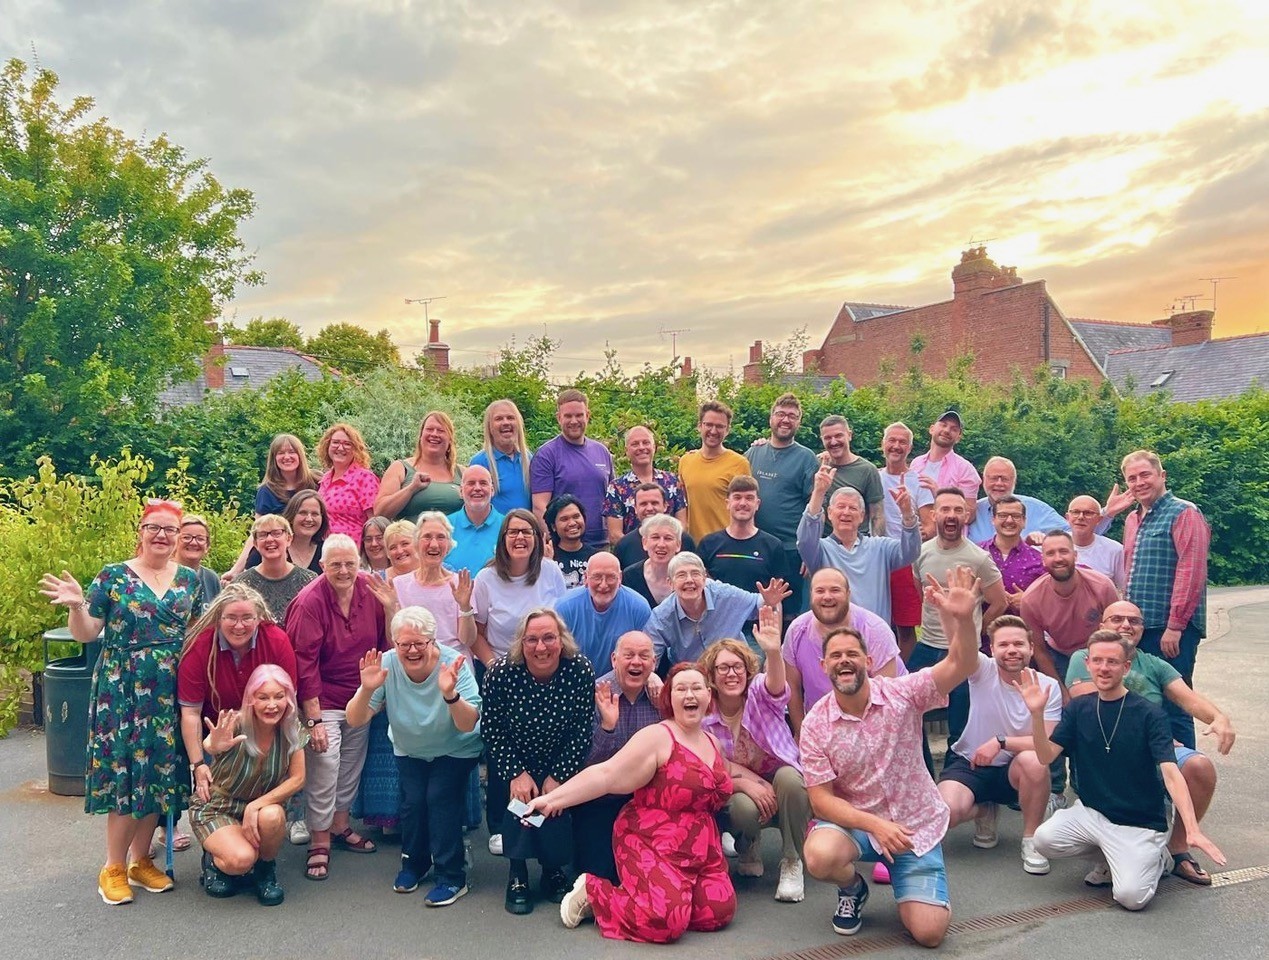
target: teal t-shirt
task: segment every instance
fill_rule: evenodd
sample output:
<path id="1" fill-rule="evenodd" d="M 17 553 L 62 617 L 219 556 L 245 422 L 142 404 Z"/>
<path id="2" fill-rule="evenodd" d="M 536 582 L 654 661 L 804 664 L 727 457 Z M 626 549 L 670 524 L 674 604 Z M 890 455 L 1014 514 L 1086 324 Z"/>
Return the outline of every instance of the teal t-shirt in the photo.
<path id="1" fill-rule="evenodd" d="M 463 733 L 456 728 L 439 689 L 437 678 L 441 665 L 451 663 L 460 656 L 459 652 L 441 645 L 438 664 L 424 682 L 416 683 L 409 679 L 394 650 L 383 656 L 383 666 L 389 672 L 385 684 L 371 694 L 370 706 L 377 711 L 386 703 L 389 723 L 389 735 L 396 755 L 431 761 L 440 756 L 469 758 L 481 756 L 483 749 L 479 720 L 471 732 Z M 457 694 L 479 711 L 482 701 L 469 659 L 460 669 L 456 689 Z"/>
<path id="2" fill-rule="evenodd" d="M 1126 688 L 1161 708 L 1166 698 L 1164 691 L 1167 686 L 1182 677 L 1178 671 L 1160 657 L 1137 650 L 1125 681 Z M 1066 681 L 1068 687 L 1081 682 L 1091 682 L 1091 675 L 1087 667 L 1087 650 L 1079 650 L 1071 656 Z"/>
<path id="3" fill-rule="evenodd" d="M 764 531 L 778 537 L 787 548 L 795 548 L 797 526 L 809 498 L 819 462 L 815 454 L 801 444 L 795 442 L 786 447 L 778 448 L 768 444 L 750 447 L 745 454 L 752 473 L 759 485 L 760 504 L 755 520 L 757 526 Z"/>

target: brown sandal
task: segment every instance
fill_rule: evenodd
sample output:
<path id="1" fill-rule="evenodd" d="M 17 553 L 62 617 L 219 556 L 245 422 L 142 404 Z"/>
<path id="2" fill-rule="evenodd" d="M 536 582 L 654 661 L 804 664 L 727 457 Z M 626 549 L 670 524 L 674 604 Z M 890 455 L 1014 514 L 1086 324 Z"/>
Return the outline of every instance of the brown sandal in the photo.
<path id="1" fill-rule="evenodd" d="M 329 854 L 329 847 L 313 846 L 308 849 L 305 875 L 307 879 L 315 881 L 324 881 L 328 878 Z"/>
<path id="2" fill-rule="evenodd" d="M 1203 886 L 1209 886 L 1213 883 L 1211 876 L 1195 859 L 1187 850 L 1186 852 L 1173 855 L 1174 865 L 1171 872 L 1175 876 L 1192 884 Z"/>
<path id="3" fill-rule="evenodd" d="M 352 852 L 368 854 L 377 852 L 377 847 L 370 839 L 355 833 L 350 826 L 341 833 L 331 833 L 330 838 L 331 846 Z"/>

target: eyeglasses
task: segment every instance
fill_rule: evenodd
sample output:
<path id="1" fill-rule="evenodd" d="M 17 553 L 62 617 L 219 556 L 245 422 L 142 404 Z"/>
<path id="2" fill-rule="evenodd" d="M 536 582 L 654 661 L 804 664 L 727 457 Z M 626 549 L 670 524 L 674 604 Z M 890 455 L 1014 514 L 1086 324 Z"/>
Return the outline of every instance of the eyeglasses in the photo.
<path id="1" fill-rule="evenodd" d="M 337 449 L 344 449 L 351 448 L 355 445 L 351 441 L 347 440 L 331 440 L 328 445 L 328 448 Z"/>
<path id="2" fill-rule="evenodd" d="M 357 561 L 323 561 L 324 568 L 337 571 L 351 569 L 356 569 L 359 565 Z"/>
<path id="3" fill-rule="evenodd" d="M 772 414 L 772 418 L 778 421 L 788 420 L 791 421 L 800 421 L 801 417 L 801 414 L 796 412 L 776 412 Z"/>
<path id="4" fill-rule="evenodd" d="M 714 668 L 716 673 L 725 675 L 730 674 L 744 674 L 747 672 L 744 663 L 716 663 Z"/>
<path id="5" fill-rule="evenodd" d="M 535 531 L 530 529 L 518 528 L 516 529 L 509 529 L 506 533 L 505 537 L 509 540 L 517 540 L 526 539 L 530 540 L 535 539 Z"/>
<path id="6" fill-rule="evenodd" d="M 1005 513 L 997 512 L 995 515 L 998 520 L 1008 520 L 1016 522 L 1020 522 L 1024 519 L 1022 515 L 1017 513 Z"/>
<path id="7" fill-rule="evenodd" d="M 182 535 L 180 539 L 182 543 L 193 545 L 205 545 L 209 542 L 209 538 L 207 536 L 195 535 Z"/>
<path id="8" fill-rule="evenodd" d="M 1110 615 L 1105 618 L 1104 622 L 1117 625 L 1126 624 L 1133 626 L 1144 626 L 1144 619 L 1138 616 L 1120 615 Z"/>
<path id="9" fill-rule="evenodd" d="M 1095 510 L 1077 510 L 1073 509 L 1068 511 L 1068 516 L 1077 517 L 1089 517 L 1098 516 L 1100 512 Z"/>
<path id="10" fill-rule="evenodd" d="M 1092 657 L 1088 659 L 1088 664 L 1095 667 L 1102 666 L 1107 666 L 1112 667 L 1121 666 L 1126 662 L 1122 659 L 1112 658 Z"/>
<path id="11" fill-rule="evenodd" d="M 175 526 L 164 526 L 152 523 L 142 523 L 139 528 L 142 532 L 155 535 L 162 533 L 168 536 L 175 536 L 180 533 L 180 528 Z"/>
<path id="12" fill-rule="evenodd" d="M 255 536 L 258 541 L 277 539 L 281 539 L 285 537 L 288 532 L 283 529 L 270 529 L 272 530 L 257 531 Z"/>
<path id="13" fill-rule="evenodd" d="M 403 651 L 416 650 L 425 650 L 435 642 L 434 638 L 420 641 L 396 641 L 396 646 Z"/>
<path id="14" fill-rule="evenodd" d="M 255 614 L 243 616 L 222 616 L 219 620 L 224 624 L 249 626 L 255 624 L 259 619 Z"/>
<path id="15" fill-rule="evenodd" d="M 539 637 L 525 637 L 522 642 L 524 646 L 545 647 L 551 646 L 560 642 L 560 637 L 554 633 Z"/>

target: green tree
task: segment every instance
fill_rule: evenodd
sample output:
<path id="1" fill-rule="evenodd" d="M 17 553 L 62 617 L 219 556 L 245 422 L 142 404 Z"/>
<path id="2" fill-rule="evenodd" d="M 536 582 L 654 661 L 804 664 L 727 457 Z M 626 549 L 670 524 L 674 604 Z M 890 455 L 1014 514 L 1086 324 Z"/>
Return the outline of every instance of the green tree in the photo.
<path id="1" fill-rule="evenodd" d="M 304 350 L 340 373 L 360 375 L 379 367 L 400 365 L 399 353 L 386 329 L 373 334 L 361 327 L 348 323 L 341 322 L 326 326 L 315 336 L 308 340 Z"/>
<path id="2" fill-rule="evenodd" d="M 228 342 L 235 345 L 246 346 L 289 348 L 302 351 L 305 347 L 304 336 L 298 325 L 282 317 L 266 319 L 262 317 L 255 317 L 250 319 L 242 329 L 231 323 L 223 324 L 222 333 Z"/>
<path id="3" fill-rule="evenodd" d="M 39 454 L 56 449 L 68 438 L 98 437 L 110 423 L 150 410 L 157 394 L 170 380 L 191 377 L 213 333 L 207 324 L 240 283 L 260 283 L 237 229 L 255 207 L 250 191 L 222 187 L 201 159 L 192 159 L 166 137 L 135 141 L 103 119 L 91 119 L 92 99 L 78 96 L 66 107 L 57 102 L 58 76 L 14 59 L 0 71 L 0 459 L 11 472 L 28 472 Z"/>

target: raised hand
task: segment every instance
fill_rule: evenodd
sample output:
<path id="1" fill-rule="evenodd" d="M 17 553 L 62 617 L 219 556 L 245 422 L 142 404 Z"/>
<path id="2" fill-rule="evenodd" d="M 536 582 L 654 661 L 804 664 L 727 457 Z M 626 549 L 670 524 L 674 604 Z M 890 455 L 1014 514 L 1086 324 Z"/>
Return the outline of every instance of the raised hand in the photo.
<path id="1" fill-rule="evenodd" d="M 767 607 L 779 608 L 783 600 L 793 593 L 784 579 L 776 577 L 770 580 L 765 586 L 756 581 L 755 585 L 764 602 Z"/>
<path id="2" fill-rule="evenodd" d="M 390 620 L 399 607 L 399 601 L 394 587 L 377 576 L 363 572 L 359 576 L 369 587 L 372 592 L 384 608 L 386 617 Z"/>
<path id="3" fill-rule="evenodd" d="M 771 606 L 764 606 L 759 609 L 757 625 L 754 631 L 754 636 L 760 647 L 768 659 L 773 656 L 780 657 L 782 617 L 780 611 Z"/>
<path id="4" fill-rule="evenodd" d="M 1104 510 L 1105 514 L 1113 517 L 1131 508 L 1135 501 L 1135 497 L 1127 490 L 1120 491 L 1119 483 L 1115 483 L 1107 496 Z"/>
<path id="5" fill-rule="evenodd" d="M 928 583 L 925 589 L 925 600 L 936 606 L 941 613 L 953 618 L 972 617 L 977 607 L 981 593 L 981 584 L 970 567 L 960 565 L 949 572 L 947 587 L 942 586 L 932 574 L 927 576 Z"/>
<path id="6" fill-rule="evenodd" d="M 382 654 L 377 650 L 370 650 L 359 660 L 360 682 L 362 687 L 369 691 L 373 691 L 383 686 L 389 673 L 382 665 Z"/>
<path id="7" fill-rule="evenodd" d="M 211 752 L 216 755 L 223 754 L 235 745 L 246 740 L 246 734 L 235 734 L 240 714 L 235 710 L 221 710 L 216 723 L 204 717 L 204 723 L 209 731 L 208 739 Z"/>
<path id="8" fill-rule="evenodd" d="M 914 516 L 912 497 L 906 485 L 906 471 L 897 487 L 891 490 L 890 494 L 899 508 L 905 524 L 911 521 Z"/>
<path id="9" fill-rule="evenodd" d="M 448 664 L 443 664 L 438 668 L 437 677 L 437 684 L 442 697 L 448 700 L 452 700 L 456 693 L 458 677 L 461 669 L 466 659 L 465 655 L 461 655 Z"/>
<path id="10" fill-rule="evenodd" d="M 82 588 L 78 582 L 68 571 L 63 570 L 60 577 L 50 573 L 46 573 L 41 577 L 40 586 L 40 592 L 49 599 L 52 604 L 71 607 L 80 605 L 84 600 Z"/>
<path id="11" fill-rule="evenodd" d="M 1048 694 L 1040 683 L 1037 672 L 1033 669 L 1028 668 L 1023 670 L 1014 685 L 1032 714 L 1042 716 L 1048 701 Z"/>
<path id="12" fill-rule="evenodd" d="M 825 461 L 815 473 L 813 480 L 813 495 L 818 494 L 821 498 L 827 492 L 835 476 L 835 470 Z"/>
<path id="13" fill-rule="evenodd" d="M 619 719 L 619 704 L 620 690 L 614 688 L 609 681 L 603 680 L 595 683 L 595 704 L 602 728 L 606 731 L 611 732 L 615 729 Z"/>
<path id="14" fill-rule="evenodd" d="M 470 610 L 472 606 L 473 584 L 473 579 L 470 572 L 467 568 L 462 568 L 457 572 L 456 579 L 451 582 L 451 592 L 460 610 L 465 611 Z"/>

